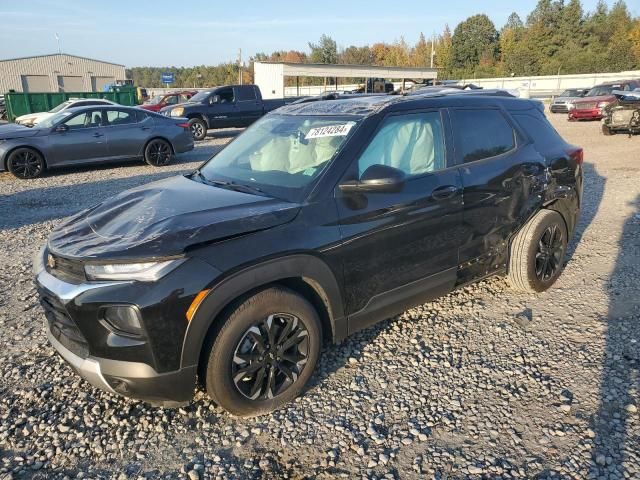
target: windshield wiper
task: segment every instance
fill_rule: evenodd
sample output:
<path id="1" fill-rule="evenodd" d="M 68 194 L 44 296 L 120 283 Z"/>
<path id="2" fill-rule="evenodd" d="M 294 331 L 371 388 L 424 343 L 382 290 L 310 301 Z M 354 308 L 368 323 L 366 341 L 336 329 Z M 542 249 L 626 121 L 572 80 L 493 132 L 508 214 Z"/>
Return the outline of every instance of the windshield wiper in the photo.
<path id="1" fill-rule="evenodd" d="M 201 182 L 209 185 L 241 192 L 246 193 L 257 194 L 264 195 L 264 191 L 258 187 L 253 186 L 249 185 L 240 184 L 233 182 L 215 179 L 209 179 L 204 176 L 201 171 L 197 170 L 195 173 Z"/>

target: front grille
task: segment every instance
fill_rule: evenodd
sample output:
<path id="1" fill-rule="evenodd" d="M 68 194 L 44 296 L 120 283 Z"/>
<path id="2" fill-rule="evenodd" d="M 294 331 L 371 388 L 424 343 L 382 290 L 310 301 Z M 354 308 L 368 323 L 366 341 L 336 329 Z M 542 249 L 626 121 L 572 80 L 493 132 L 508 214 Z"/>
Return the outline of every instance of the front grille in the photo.
<path id="1" fill-rule="evenodd" d="M 575 109 L 578 110 L 591 110 L 597 107 L 597 103 L 595 102 L 589 102 L 587 103 L 583 103 L 575 104 Z"/>
<path id="2" fill-rule="evenodd" d="M 87 358 L 89 355 L 89 349 L 88 344 L 82 333 L 74 322 L 69 316 L 64 307 L 56 298 L 48 294 L 45 290 L 39 289 L 40 302 L 44 310 L 49 329 L 54 338 L 66 348 L 76 355 L 82 358 Z"/>
<path id="3" fill-rule="evenodd" d="M 81 283 L 86 281 L 86 277 L 83 264 L 81 262 L 64 258 L 48 252 L 45 262 L 47 272 L 60 279 L 71 283 Z"/>

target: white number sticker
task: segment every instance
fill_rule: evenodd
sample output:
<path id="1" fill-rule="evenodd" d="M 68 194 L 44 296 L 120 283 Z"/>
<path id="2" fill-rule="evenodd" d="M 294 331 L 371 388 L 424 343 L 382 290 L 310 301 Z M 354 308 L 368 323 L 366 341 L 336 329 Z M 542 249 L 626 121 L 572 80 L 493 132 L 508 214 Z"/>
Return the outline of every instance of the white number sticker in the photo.
<path id="1" fill-rule="evenodd" d="M 310 129 L 304 139 L 311 139 L 325 137 L 342 136 L 346 136 L 355 124 L 351 121 L 350 123 L 334 125 L 327 126 L 314 128 Z"/>

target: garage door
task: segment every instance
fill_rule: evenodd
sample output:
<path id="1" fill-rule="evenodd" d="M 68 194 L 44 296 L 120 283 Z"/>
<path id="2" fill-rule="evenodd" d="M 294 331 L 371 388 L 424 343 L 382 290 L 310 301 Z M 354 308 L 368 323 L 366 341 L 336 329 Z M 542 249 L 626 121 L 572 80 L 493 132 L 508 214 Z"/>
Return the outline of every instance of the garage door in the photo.
<path id="1" fill-rule="evenodd" d="M 58 86 L 60 92 L 81 92 L 85 90 L 84 85 L 83 78 L 80 76 L 58 76 Z"/>
<path id="2" fill-rule="evenodd" d="M 22 86 L 23 92 L 50 92 L 51 90 L 49 81 L 49 77 L 45 75 L 22 75 L 21 78 L 22 82 Z"/>
<path id="3" fill-rule="evenodd" d="M 115 80 L 114 77 L 98 76 L 91 77 L 92 85 L 92 92 L 100 92 L 104 91 L 104 87 L 109 84 L 114 83 Z"/>

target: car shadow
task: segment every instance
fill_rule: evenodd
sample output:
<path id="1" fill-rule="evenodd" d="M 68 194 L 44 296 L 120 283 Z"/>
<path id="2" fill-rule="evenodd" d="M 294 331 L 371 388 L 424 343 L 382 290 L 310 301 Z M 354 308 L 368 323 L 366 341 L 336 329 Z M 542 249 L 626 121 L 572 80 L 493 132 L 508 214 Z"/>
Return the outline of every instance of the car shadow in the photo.
<path id="1" fill-rule="evenodd" d="M 592 446 L 592 455 L 590 469 L 590 478 L 635 478 L 640 473 L 637 469 L 638 412 L 640 408 L 640 329 L 640 288 L 637 280 L 640 276 L 640 194 L 633 202 L 634 211 L 626 220 L 618 245 L 618 255 L 614 269 L 609 278 L 608 288 L 609 302 L 606 324 L 606 344 L 604 352 L 599 394 L 600 405 L 596 414 L 592 421 L 592 429 L 595 433 Z M 635 463 L 636 467 L 631 471 L 628 466 Z"/>
<path id="2" fill-rule="evenodd" d="M 583 163 L 584 175 L 584 190 L 580 216 L 572 240 L 568 246 L 565 261 L 565 265 L 571 261 L 577 247 L 580 243 L 584 234 L 595 218 L 604 194 L 606 182 L 606 178 L 600 175 L 593 164 L 589 163 Z"/>
<path id="3" fill-rule="evenodd" d="M 219 139 L 228 138 L 233 138 L 237 136 L 245 130 L 242 127 L 237 129 L 232 129 L 212 130 L 207 133 L 207 138 Z"/>

